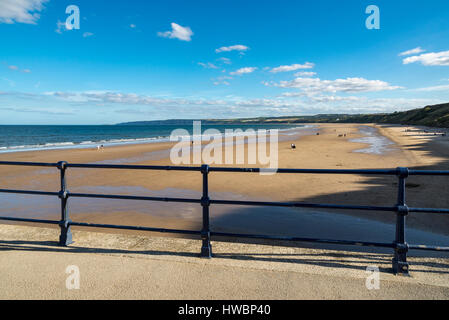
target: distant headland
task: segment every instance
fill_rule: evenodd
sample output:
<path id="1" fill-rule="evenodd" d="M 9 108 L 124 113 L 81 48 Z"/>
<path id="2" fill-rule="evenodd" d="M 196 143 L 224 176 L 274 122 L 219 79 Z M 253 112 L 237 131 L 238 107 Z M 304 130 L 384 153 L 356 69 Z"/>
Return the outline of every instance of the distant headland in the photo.
<path id="1" fill-rule="evenodd" d="M 283 123 L 287 124 L 302 123 L 378 123 L 391 124 L 418 125 L 434 127 L 449 127 L 449 103 L 445 103 L 407 111 L 390 113 L 362 114 L 321 114 L 310 116 L 294 116 L 272 117 L 241 118 L 235 119 L 202 119 L 202 124 L 241 124 L 262 123 L 267 124 L 274 123 L 279 124 Z M 169 120 L 140 121 L 132 122 L 120 123 L 117 125 L 188 125 L 192 123 L 193 119 L 173 119 Z"/>

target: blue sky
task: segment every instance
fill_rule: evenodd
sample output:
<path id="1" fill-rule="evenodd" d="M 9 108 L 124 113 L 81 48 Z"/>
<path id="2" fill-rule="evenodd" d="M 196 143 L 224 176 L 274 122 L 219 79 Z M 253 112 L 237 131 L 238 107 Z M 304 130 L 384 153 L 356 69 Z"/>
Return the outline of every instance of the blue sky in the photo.
<path id="1" fill-rule="evenodd" d="M 322 113 L 360 113 L 402 110 L 449 101 L 449 4 L 448 0 L 408 1 L 299 1 L 227 0 L 185 1 L 164 1 L 0 0 L 0 124 L 108 124 L 126 121 L 179 118 L 228 118 L 266 116 L 307 115 Z M 66 8 L 74 4 L 80 9 L 80 29 L 66 30 Z M 380 29 L 367 29 L 365 22 L 369 15 L 365 11 L 368 5 L 376 5 L 380 11 Z"/>

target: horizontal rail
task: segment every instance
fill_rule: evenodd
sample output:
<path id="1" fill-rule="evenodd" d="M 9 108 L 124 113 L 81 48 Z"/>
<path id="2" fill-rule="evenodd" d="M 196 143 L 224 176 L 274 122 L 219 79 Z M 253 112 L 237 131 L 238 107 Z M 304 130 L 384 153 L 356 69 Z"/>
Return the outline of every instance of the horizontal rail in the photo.
<path id="1" fill-rule="evenodd" d="M 162 202 L 172 202 L 195 203 L 201 203 L 201 199 L 180 198 L 158 197 L 137 196 L 123 195 L 112 195 L 98 194 L 76 193 L 72 193 L 68 192 L 67 195 L 68 197 L 89 198 L 111 199 L 134 200 L 151 201 Z"/>
<path id="2" fill-rule="evenodd" d="M 394 212 L 398 210 L 398 206 L 377 206 L 355 205 L 323 204 L 296 202 L 277 202 L 255 201 L 229 200 L 218 200 L 210 199 L 211 204 L 231 205 L 252 206 L 290 207 L 305 208 L 339 209 L 375 211 L 385 211 Z M 66 192 L 67 197 L 111 199 L 134 200 L 146 201 L 167 202 L 194 203 L 201 203 L 201 199 L 185 198 L 161 197 L 136 196 L 126 195 L 112 195 L 100 194 L 76 193 Z M 0 189 L 0 193 L 22 194 L 51 196 L 60 196 L 60 192 L 22 190 L 6 189 Z M 449 214 L 449 209 L 437 208 L 421 208 L 409 207 L 407 211 L 418 213 L 438 213 Z"/>
<path id="3" fill-rule="evenodd" d="M 77 222 L 69 222 L 69 225 L 73 226 L 88 227 L 101 228 L 120 229 L 129 230 L 146 231 L 162 233 L 188 234 L 195 235 L 200 235 L 202 231 L 188 230 L 172 229 L 158 228 L 139 226 L 129 226 L 121 225 L 103 224 L 89 223 Z"/>
<path id="4" fill-rule="evenodd" d="M 200 231 L 188 230 L 170 229 L 160 228 L 156 228 L 140 226 L 128 226 L 122 225 L 102 224 L 90 223 L 76 222 L 70 221 L 67 224 L 71 226 L 103 228 L 119 229 L 147 231 L 162 233 L 170 233 L 185 234 L 200 235 L 201 233 Z M 14 217 L 4 217 L 0 216 L 0 220 L 8 221 L 27 222 L 37 223 L 44 224 L 51 224 L 58 225 L 62 222 L 59 221 L 51 220 L 34 219 Z"/>
<path id="5" fill-rule="evenodd" d="M 34 162 L 18 162 L 4 161 L 0 161 L 0 165 L 15 166 L 29 166 L 48 167 L 57 167 L 58 164 L 56 163 L 52 163 Z"/>
<path id="6" fill-rule="evenodd" d="M 266 202 L 258 201 L 224 200 L 218 200 L 210 199 L 210 204 L 234 205 L 249 206 L 260 206 L 283 207 L 293 207 L 337 209 L 359 210 L 382 211 L 388 211 L 392 212 L 397 211 L 397 206 L 384 207 L 378 206 L 348 205 L 326 204 L 305 203 L 297 202 Z M 66 192 L 67 197 L 89 198 L 110 199 L 133 200 L 165 202 L 201 203 L 201 199 L 183 198 L 157 197 L 123 195 L 90 194 L 88 193 L 76 193 Z M 56 192 L 33 191 L 21 190 L 0 189 L 0 193 L 13 193 L 22 194 L 41 195 L 60 196 L 60 193 Z"/>
<path id="7" fill-rule="evenodd" d="M 284 207 L 291 207 L 316 208 L 337 209 L 360 210 L 383 211 L 397 211 L 397 206 L 386 207 L 376 206 L 350 205 L 326 204 L 305 203 L 299 202 L 274 202 L 252 201 L 224 200 L 217 200 L 211 199 L 210 202 L 212 204 L 226 204 L 230 205 L 253 206 L 261 206 Z"/>
<path id="8" fill-rule="evenodd" d="M 310 174 L 362 174 L 385 175 L 397 175 L 397 169 L 297 169 L 281 168 L 277 169 L 261 168 L 244 168 L 222 167 L 210 167 L 209 172 L 249 172 L 258 173 L 262 172 L 271 171 L 278 173 L 287 173 Z"/>
<path id="9" fill-rule="evenodd" d="M 297 237 L 277 236 L 250 234 L 227 233 L 223 232 L 213 232 L 209 233 L 213 236 L 225 237 L 244 238 L 267 240 L 292 241 L 297 242 L 309 242 L 327 244 L 352 245 L 355 246 L 380 247 L 389 248 L 396 248 L 394 243 L 369 242 L 363 241 L 341 240 L 325 239 L 313 238 Z M 86 227 L 103 228 L 128 230 L 145 231 L 161 233 L 187 234 L 194 235 L 200 235 L 202 231 L 190 230 L 169 229 L 163 228 L 156 228 L 140 226 L 127 226 L 123 225 L 101 224 L 92 223 L 74 222 L 71 221 L 67 223 L 72 226 Z M 60 221 L 36 219 L 9 217 L 4 217 L 0 216 L 0 220 L 11 221 L 59 225 Z M 437 251 L 449 251 L 449 247 L 425 245 L 408 245 L 409 249 L 414 250 Z"/>
<path id="10" fill-rule="evenodd" d="M 218 232 L 213 232 L 212 230 L 211 235 L 215 236 L 245 238 L 279 240 L 305 242 L 312 242 L 329 243 L 350 245 L 369 246 L 394 247 L 393 244 L 370 242 L 351 241 L 339 240 L 319 239 L 296 237 L 275 236 L 251 234 L 242 234 Z M 135 226 L 129 226 L 106 224 L 74 222 L 71 221 L 67 223 L 72 226 L 107 228 L 137 230 L 160 232 L 196 234 L 201 234 L 201 231 L 193 231 L 170 229 L 154 228 Z M 61 222 L 59 221 L 22 218 L 6 217 L 0 217 L 0 220 L 4 220 L 24 222 L 31 222 L 53 224 L 58 224 Z"/>
<path id="11" fill-rule="evenodd" d="M 376 247 L 393 248 L 397 247 L 395 243 L 366 242 L 366 241 L 339 240 L 328 239 L 310 238 L 298 237 L 276 236 L 263 235 L 249 234 L 238 234 L 234 233 L 214 232 L 212 230 L 211 235 L 216 236 L 226 237 L 245 238 L 267 240 L 291 241 L 300 242 L 309 242 L 327 244 L 351 245 L 356 246 Z M 449 247 L 426 245 L 408 245 L 408 248 L 414 250 L 437 251 L 445 251 L 449 252 Z"/>
<path id="12" fill-rule="evenodd" d="M 250 172 L 257 173 L 271 170 L 277 173 L 292 173 L 315 174 L 359 174 L 382 175 L 398 175 L 398 169 L 299 169 L 281 168 L 277 169 L 261 168 L 248 168 L 226 167 L 210 167 L 208 172 Z M 196 166 L 161 166 L 139 165 L 125 165 L 103 164 L 86 164 L 66 163 L 66 167 L 77 168 L 108 169 L 150 170 L 173 171 L 201 171 L 203 168 Z M 0 165 L 23 166 L 33 166 L 54 167 L 58 167 L 60 163 L 27 162 L 0 161 Z M 420 170 L 408 169 L 408 175 L 423 175 L 438 176 L 449 175 L 449 170 Z"/>
<path id="13" fill-rule="evenodd" d="M 358 246 L 381 247 L 391 248 L 395 247 L 394 243 L 364 242 L 362 241 L 340 240 L 297 237 L 275 236 L 251 234 L 239 234 L 235 233 L 213 232 L 212 230 L 211 235 L 216 236 L 227 237 L 244 238 L 286 241 L 307 242 L 311 242 L 327 244 L 353 245 Z M 172 233 L 183 234 L 200 235 L 201 231 L 189 230 L 168 229 L 162 228 L 155 228 L 140 226 L 130 226 L 106 224 L 87 223 L 77 222 L 70 222 L 67 224 L 74 226 L 118 229 L 148 231 L 162 233 Z M 36 219 L 9 217 L 0 217 L 0 220 L 10 221 L 27 222 L 58 225 L 60 221 Z M 440 251 L 449 251 L 449 247 L 422 245 L 409 245 L 409 248 L 415 250 Z"/>
<path id="14" fill-rule="evenodd" d="M 449 215 L 449 209 L 437 208 L 415 208 L 411 207 L 410 209 L 409 207 L 409 212 L 422 213 L 448 213 Z"/>
<path id="15" fill-rule="evenodd" d="M 411 169 L 410 171 L 409 169 L 409 175 L 428 176 L 445 176 L 449 175 L 449 170 L 415 170 Z"/>
<path id="16" fill-rule="evenodd" d="M 4 189 L 0 189 L 0 193 L 4 193 L 21 194 L 37 195 L 52 196 L 59 196 L 59 192 L 54 192 L 40 191 L 22 190 Z"/>
<path id="17" fill-rule="evenodd" d="M 98 194 L 78 193 L 74 193 L 66 192 L 65 195 L 67 197 L 90 198 L 94 198 L 131 200 L 153 201 L 166 202 L 173 202 L 196 203 L 201 203 L 201 199 L 181 198 L 159 197 L 136 196 L 126 195 L 114 195 Z M 25 190 L 0 189 L 0 193 L 25 194 L 34 195 L 57 196 L 62 196 L 59 192 L 33 191 Z"/>
<path id="18" fill-rule="evenodd" d="M 103 169 L 115 169 L 138 170 L 150 170 L 171 171 L 201 171 L 201 167 L 177 166 L 160 166 L 138 165 L 121 165 L 99 164 L 76 164 L 68 163 L 67 166 L 69 168 L 80 168 Z"/>
<path id="19" fill-rule="evenodd" d="M 440 251 L 449 252 L 449 247 L 438 246 L 424 245 L 408 245 L 409 249 L 415 250 L 434 251 Z"/>
<path id="20" fill-rule="evenodd" d="M 0 216 L 0 220 L 9 221 L 25 222 L 29 222 L 43 224 L 56 224 L 56 225 L 60 224 L 60 221 L 49 220 L 37 219 L 24 218 L 14 217 L 4 217 Z"/>
<path id="21" fill-rule="evenodd" d="M 362 241 L 340 240 L 327 239 L 311 238 L 299 237 L 277 236 L 251 234 L 223 233 L 225 232 L 213 232 L 212 230 L 211 235 L 215 236 L 230 237 L 242 238 L 261 239 L 277 240 L 284 241 L 307 242 L 311 242 L 327 244 L 353 245 L 358 246 L 381 247 L 390 248 L 394 248 L 396 244 L 392 243 L 366 242 Z"/>

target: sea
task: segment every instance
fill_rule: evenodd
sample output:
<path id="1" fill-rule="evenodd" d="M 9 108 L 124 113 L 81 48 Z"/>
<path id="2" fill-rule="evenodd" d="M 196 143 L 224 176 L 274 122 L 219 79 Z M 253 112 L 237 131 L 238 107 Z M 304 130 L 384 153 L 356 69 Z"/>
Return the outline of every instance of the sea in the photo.
<path id="1" fill-rule="evenodd" d="M 193 122 L 192 125 L 153 124 L 143 125 L 0 125 L 0 153 L 40 150 L 80 148 L 90 148 L 102 145 L 106 147 L 116 145 L 149 143 L 169 141 L 174 130 L 179 129 L 187 130 L 193 137 Z M 291 125 L 285 124 L 243 124 L 203 124 L 201 127 L 201 132 L 210 129 L 215 129 L 224 134 L 226 129 L 236 130 L 240 129 L 244 131 L 251 129 L 255 131 L 262 129 L 268 130 L 273 129 L 277 129 L 288 134 L 288 131 L 305 127 L 307 126 L 295 124 Z"/>

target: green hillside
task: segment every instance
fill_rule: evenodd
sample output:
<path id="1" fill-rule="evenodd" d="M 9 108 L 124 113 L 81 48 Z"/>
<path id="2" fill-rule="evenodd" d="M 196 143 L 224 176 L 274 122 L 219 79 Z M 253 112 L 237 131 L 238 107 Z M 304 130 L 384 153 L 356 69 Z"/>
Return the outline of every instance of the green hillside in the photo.
<path id="1" fill-rule="evenodd" d="M 397 112 L 386 114 L 356 115 L 343 117 L 335 122 L 345 122 L 368 123 L 382 123 L 414 125 L 419 125 L 437 127 L 449 127 L 449 103 L 446 104 L 434 105 L 402 112 Z"/>
<path id="2" fill-rule="evenodd" d="M 240 119 L 202 119 L 203 123 L 208 124 L 234 124 L 243 123 L 247 124 L 256 123 L 283 123 L 287 124 L 298 123 L 376 123 L 393 124 L 416 125 L 435 127 L 444 127 L 449 128 L 449 103 L 445 103 L 401 112 L 374 114 L 358 114 L 354 115 L 346 114 L 322 114 L 311 116 L 295 116 L 273 117 L 244 118 Z M 124 123 L 119 125 L 144 125 L 167 124 L 191 124 L 193 120 L 179 119 L 174 120 L 143 121 Z"/>

